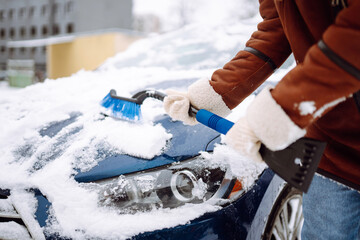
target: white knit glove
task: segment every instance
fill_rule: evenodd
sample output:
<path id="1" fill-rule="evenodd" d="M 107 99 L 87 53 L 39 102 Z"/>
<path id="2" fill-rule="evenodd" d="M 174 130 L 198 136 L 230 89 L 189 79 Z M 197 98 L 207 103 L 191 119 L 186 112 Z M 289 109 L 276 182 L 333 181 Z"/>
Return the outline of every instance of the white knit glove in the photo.
<path id="1" fill-rule="evenodd" d="M 264 88 L 249 106 L 245 117 L 236 122 L 232 128 L 228 132 L 225 137 L 225 143 L 233 148 L 243 155 L 255 161 L 261 161 L 262 159 L 259 153 L 259 149 L 262 143 L 268 148 L 273 151 L 282 150 L 297 140 L 305 135 L 306 131 L 298 127 L 288 116 L 272 97 L 270 92 L 270 88 Z"/>
<path id="2" fill-rule="evenodd" d="M 223 117 L 227 116 L 231 111 L 226 105 L 219 94 L 215 92 L 210 84 L 208 79 L 200 79 L 188 87 L 188 92 L 179 92 L 172 90 L 166 90 L 167 95 L 164 99 L 164 109 L 174 120 L 178 120 L 182 121 L 186 124 L 190 125 L 194 125 L 198 123 L 194 117 L 189 116 L 189 112 L 190 104 L 197 109 L 205 109 Z"/>
<path id="3" fill-rule="evenodd" d="M 231 147 L 236 150 L 243 156 L 249 159 L 251 159 L 257 162 L 261 162 L 263 161 L 259 152 L 261 144 L 260 140 L 258 138 L 248 124 L 246 118 L 240 118 L 228 132 L 225 137 L 225 143 Z"/>
<path id="4" fill-rule="evenodd" d="M 172 90 L 167 90 L 166 92 L 167 96 L 164 100 L 164 107 L 166 112 L 171 116 L 173 120 L 177 120 L 182 121 L 186 124 L 189 125 L 193 125 L 197 124 L 196 118 L 189 115 L 190 103 L 189 96 L 188 98 L 187 93 L 179 92 Z"/>

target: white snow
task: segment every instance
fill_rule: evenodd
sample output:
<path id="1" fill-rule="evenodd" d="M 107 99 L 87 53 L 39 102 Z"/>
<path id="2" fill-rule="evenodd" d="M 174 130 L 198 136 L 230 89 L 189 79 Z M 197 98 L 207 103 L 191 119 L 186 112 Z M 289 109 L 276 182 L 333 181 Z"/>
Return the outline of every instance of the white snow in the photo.
<path id="1" fill-rule="evenodd" d="M 217 25 L 220 23 L 226 24 L 232 21 L 236 21 L 240 19 L 245 19 L 257 15 L 259 5 L 258 1 L 246 0 L 223 0 L 220 2 L 217 0 L 199 0 L 195 1 L 177 0 L 173 1 L 161 0 L 154 0 L 150 1 L 146 0 L 135 0 L 134 2 L 133 11 L 135 16 L 148 15 L 155 15 L 159 20 L 159 28 L 160 32 L 172 31 L 177 29 L 185 24 L 192 23 L 200 23 L 207 26 L 212 25 Z"/>
<path id="2" fill-rule="evenodd" d="M 0 199 L 0 213 L 1 211 L 3 215 L 5 213 L 10 214 L 16 214 L 16 213 L 13 207 L 8 199 Z"/>
<path id="3" fill-rule="evenodd" d="M 310 114 L 313 114 L 315 111 L 316 110 L 315 103 L 314 101 L 303 101 L 305 102 L 301 102 L 298 107 L 299 111 L 300 111 L 300 115 L 304 115 L 303 116 Z"/>
<path id="4" fill-rule="evenodd" d="M 119 215 L 111 209 L 99 208 L 97 193 L 83 187 L 72 178 L 75 168 L 86 170 L 94 166 L 102 159 L 97 150 L 104 149 L 110 152 L 129 154 L 147 158 L 151 158 L 161 153 L 166 147 L 166 143 L 172 136 L 160 125 L 154 124 L 154 119 L 160 114 L 164 114 L 161 102 L 154 100 L 146 100 L 142 106 L 144 121 L 137 123 L 131 123 L 108 118 L 104 120 L 100 113 L 99 102 L 112 88 L 116 89 L 118 95 L 129 97 L 136 92 L 148 87 L 163 91 L 169 87 L 183 91 L 191 81 L 204 77 L 210 77 L 212 72 L 226 63 L 242 48 L 259 20 L 258 16 L 254 18 L 232 22 L 226 25 L 208 26 L 194 25 L 163 35 L 153 36 L 135 43 L 127 51 L 109 59 L 102 67 L 95 71 L 80 71 L 72 76 L 55 80 L 48 79 L 43 83 L 39 83 L 23 89 L 11 89 L 4 83 L 0 83 L 0 188 L 39 188 L 48 198 L 52 202 L 51 215 L 52 224 L 47 231 L 60 233 L 76 239 L 93 238 L 124 239 L 140 233 L 185 224 L 207 212 L 216 211 L 221 207 L 206 203 L 198 205 L 188 204 L 175 209 L 160 209 L 143 213 Z M 203 156 L 216 164 L 225 164 L 231 167 L 232 173 L 241 179 L 245 188 L 249 188 L 266 165 L 239 158 L 237 153 L 225 146 L 217 146 L 213 155 L 203 153 Z M 52 136 L 40 133 L 46 126 L 50 127 L 52 122 L 71 119 L 74 115 L 77 119 Z M 228 117 L 234 121 L 244 114 L 244 110 L 253 97 L 251 96 Z M 29 195 L 24 195 L 23 202 L 33 203 L 34 199 Z M 274 75 L 273 79 L 278 80 L 282 77 Z"/>
<path id="5" fill-rule="evenodd" d="M 30 240 L 31 238 L 26 228 L 23 226 L 13 221 L 9 222 L 0 222 L 0 239 L 7 240 L 19 239 L 26 240 Z"/>
<path id="6" fill-rule="evenodd" d="M 313 101 L 304 101 L 299 104 L 297 106 L 300 112 L 300 115 L 305 115 L 312 114 L 314 118 L 320 117 L 326 110 L 330 108 L 335 106 L 341 102 L 345 101 L 346 99 L 346 97 L 342 97 L 324 105 L 321 108 L 317 109 L 316 110 L 315 102 Z"/>
<path id="7" fill-rule="evenodd" d="M 316 118 L 321 116 L 324 112 L 325 111 L 328 109 L 333 107 L 342 102 L 346 100 L 346 97 L 342 97 L 342 98 L 337 99 L 331 102 L 326 104 L 320 108 L 314 113 L 314 117 Z"/>
<path id="8" fill-rule="evenodd" d="M 214 150 L 213 155 L 206 152 L 202 152 L 202 156 L 206 159 L 208 159 L 211 164 L 217 164 L 221 166 L 230 166 L 231 171 L 233 175 L 238 177 L 241 182 L 244 189 L 249 189 L 254 182 L 258 177 L 259 174 L 264 170 L 267 165 L 263 162 L 257 162 L 247 158 L 240 154 L 230 147 L 225 145 L 218 145 Z"/>
<path id="9" fill-rule="evenodd" d="M 11 195 L 9 198 L 16 208 L 16 211 L 20 214 L 23 221 L 28 228 L 29 232 L 34 239 L 39 240 L 45 240 L 42 230 L 33 216 L 34 216 L 36 209 L 37 205 L 37 201 L 33 198 L 33 194 L 23 189 L 12 189 L 11 191 Z"/>

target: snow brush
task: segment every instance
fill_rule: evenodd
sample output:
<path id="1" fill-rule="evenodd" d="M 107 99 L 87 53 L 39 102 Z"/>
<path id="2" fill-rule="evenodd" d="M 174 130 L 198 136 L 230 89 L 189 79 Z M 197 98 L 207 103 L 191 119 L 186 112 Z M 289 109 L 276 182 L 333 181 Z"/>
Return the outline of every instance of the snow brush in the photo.
<path id="1" fill-rule="evenodd" d="M 103 114 L 109 116 L 120 119 L 131 121 L 136 121 L 141 120 L 142 116 L 141 111 L 141 105 L 146 98 L 154 98 L 163 101 L 165 94 L 157 91 L 151 90 L 145 90 L 137 93 L 130 98 L 122 97 L 116 95 L 116 92 L 113 88 L 104 98 L 100 103 L 104 110 Z"/>
<path id="2" fill-rule="evenodd" d="M 278 151 L 272 151 L 262 144 L 259 151 L 263 159 L 272 170 L 292 186 L 306 193 L 314 176 L 326 145 L 326 143 L 316 140 L 308 138 L 301 138 L 285 149 Z M 167 96 L 161 92 L 150 90 L 145 90 L 137 93 L 130 98 L 121 97 L 117 96 L 115 90 L 111 90 L 109 94 L 102 100 L 101 105 L 108 110 L 106 115 L 121 119 L 135 121 L 141 119 L 141 105 L 146 98 L 154 98 L 162 101 Z M 189 110 L 189 115 L 196 117 L 197 121 L 210 128 L 222 134 L 226 134 L 234 124 L 234 123 L 204 109 L 198 110 L 191 106 Z"/>

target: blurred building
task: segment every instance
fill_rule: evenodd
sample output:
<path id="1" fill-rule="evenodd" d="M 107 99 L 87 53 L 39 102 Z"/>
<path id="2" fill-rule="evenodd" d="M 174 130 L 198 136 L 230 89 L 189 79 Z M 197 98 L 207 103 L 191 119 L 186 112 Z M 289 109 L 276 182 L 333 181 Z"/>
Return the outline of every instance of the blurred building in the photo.
<path id="1" fill-rule="evenodd" d="M 39 79 L 43 79 L 47 75 L 52 78 L 67 76 L 77 69 L 71 69 L 71 65 L 83 65 L 82 69 L 93 68 L 115 52 L 122 50 L 138 37 L 132 30 L 132 0 L 8 0 L 0 0 L 0 70 L 5 71 L 9 65 L 9 60 L 17 60 L 16 64 L 10 63 L 10 66 L 18 66 L 22 60 L 33 61 L 34 71 Z M 56 69 L 57 65 L 66 65 L 67 72 L 61 73 L 62 69 Z M 87 61 L 92 61 L 91 67 L 86 67 Z"/>
<path id="2" fill-rule="evenodd" d="M 133 24 L 133 28 L 137 31 L 145 33 L 155 33 L 153 32 L 160 33 L 161 31 L 161 22 L 159 17 L 153 14 L 139 14 L 134 16 Z"/>

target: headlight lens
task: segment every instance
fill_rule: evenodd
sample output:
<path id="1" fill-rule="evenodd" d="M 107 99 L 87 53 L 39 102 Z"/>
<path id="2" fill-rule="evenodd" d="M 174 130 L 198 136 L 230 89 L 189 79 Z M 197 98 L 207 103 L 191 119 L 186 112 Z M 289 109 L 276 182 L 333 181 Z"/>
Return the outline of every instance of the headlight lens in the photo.
<path id="1" fill-rule="evenodd" d="M 95 182 L 99 191 L 99 203 L 104 206 L 113 207 L 121 213 L 132 213 L 163 207 L 168 208 L 172 208 L 180 206 L 186 203 L 199 203 L 213 199 L 227 198 L 236 195 L 232 190 L 236 187 L 236 193 L 242 192 L 242 190 L 226 169 L 223 167 L 215 166 L 211 167 L 206 161 L 200 158 L 196 158 L 190 160 L 142 172 L 120 176 L 116 178 Z"/>

